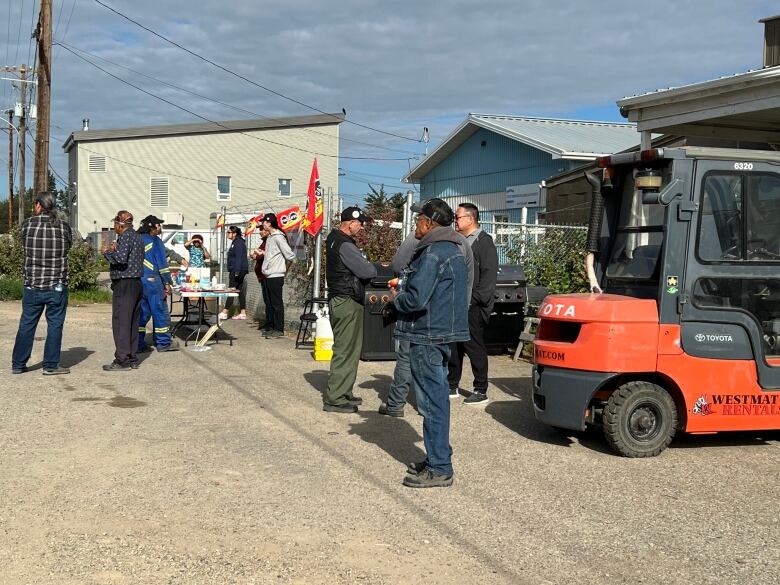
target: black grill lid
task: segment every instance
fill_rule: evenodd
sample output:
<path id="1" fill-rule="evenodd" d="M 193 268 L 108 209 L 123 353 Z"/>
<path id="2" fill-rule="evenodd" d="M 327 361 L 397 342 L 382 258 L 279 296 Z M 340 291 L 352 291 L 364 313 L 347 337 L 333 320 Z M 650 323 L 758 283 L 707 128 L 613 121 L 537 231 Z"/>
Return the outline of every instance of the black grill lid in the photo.
<path id="1" fill-rule="evenodd" d="M 497 285 L 505 285 L 526 286 L 526 280 L 523 269 L 520 265 L 501 265 L 498 270 L 497 281 Z"/>

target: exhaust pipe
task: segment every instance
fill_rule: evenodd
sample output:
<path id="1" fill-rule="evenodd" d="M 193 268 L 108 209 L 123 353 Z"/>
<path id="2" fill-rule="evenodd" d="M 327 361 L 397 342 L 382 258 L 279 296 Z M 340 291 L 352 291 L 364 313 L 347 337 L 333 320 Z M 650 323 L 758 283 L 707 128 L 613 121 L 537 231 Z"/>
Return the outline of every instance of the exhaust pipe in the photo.
<path id="1" fill-rule="evenodd" d="M 600 179 L 594 174 L 586 172 L 584 175 L 591 187 L 592 193 L 592 201 L 588 225 L 588 230 L 586 246 L 586 251 L 596 253 L 599 251 L 599 244 L 601 233 L 604 209 L 604 198 L 601 190 L 602 184 Z"/>

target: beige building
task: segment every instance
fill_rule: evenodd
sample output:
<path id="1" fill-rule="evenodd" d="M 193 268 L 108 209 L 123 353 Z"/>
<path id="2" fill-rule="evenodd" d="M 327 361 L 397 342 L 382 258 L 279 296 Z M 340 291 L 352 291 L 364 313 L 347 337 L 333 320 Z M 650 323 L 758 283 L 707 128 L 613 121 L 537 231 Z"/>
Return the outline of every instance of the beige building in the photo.
<path id="1" fill-rule="evenodd" d="M 70 212 L 71 222 L 84 235 L 112 228 L 111 220 L 118 209 L 129 209 L 139 220 L 150 213 L 160 217 L 167 223 L 180 225 L 185 229 L 209 229 L 209 216 L 226 208 L 229 213 L 243 212 L 280 211 L 298 203 L 304 208 L 313 160 L 317 159 L 321 186 L 325 192 L 338 192 L 339 126 L 345 115 L 335 114 L 197 124 L 185 124 L 109 130 L 88 130 L 72 133 L 63 146 L 68 157 L 69 183 L 74 189 Z"/>

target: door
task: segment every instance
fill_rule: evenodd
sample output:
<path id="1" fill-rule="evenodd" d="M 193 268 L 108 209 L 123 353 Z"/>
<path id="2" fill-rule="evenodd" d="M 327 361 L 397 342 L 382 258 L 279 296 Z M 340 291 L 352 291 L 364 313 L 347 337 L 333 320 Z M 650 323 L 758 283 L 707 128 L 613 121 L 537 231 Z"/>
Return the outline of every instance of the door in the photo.
<path id="1" fill-rule="evenodd" d="M 682 305 L 682 343 L 687 354 L 725 360 L 755 359 L 759 383 L 764 390 L 780 390 L 780 176 L 776 166 L 759 162 L 698 160 L 696 164 L 695 197 L 697 207 L 688 250 L 688 267 L 685 280 L 686 301 Z"/>

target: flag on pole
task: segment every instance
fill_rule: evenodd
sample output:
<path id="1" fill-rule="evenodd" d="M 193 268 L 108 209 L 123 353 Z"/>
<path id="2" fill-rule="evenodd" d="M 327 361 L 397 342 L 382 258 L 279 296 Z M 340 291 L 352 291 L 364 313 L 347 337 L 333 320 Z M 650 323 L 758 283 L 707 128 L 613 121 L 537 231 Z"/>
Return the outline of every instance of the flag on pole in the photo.
<path id="1" fill-rule="evenodd" d="M 247 225 L 245 229 L 245 235 L 248 236 L 252 234 L 262 222 L 263 214 L 260 214 L 248 220 Z"/>
<path id="2" fill-rule="evenodd" d="M 219 214 L 217 217 L 216 224 L 216 229 L 220 229 L 224 227 L 225 219 L 223 214 Z"/>
<path id="3" fill-rule="evenodd" d="M 300 211 L 300 207 L 296 205 L 277 214 L 277 218 L 280 229 L 284 232 L 287 232 L 300 225 L 302 221 L 302 217 Z"/>
<path id="4" fill-rule="evenodd" d="M 307 195 L 307 203 L 303 226 L 304 231 L 314 236 L 321 230 L 323 223 L 323 191 L 320 183 L 316 157 L 313 164 Z"/>

